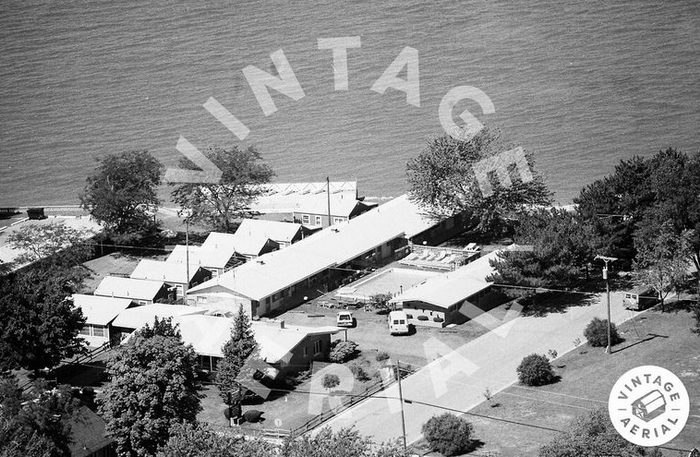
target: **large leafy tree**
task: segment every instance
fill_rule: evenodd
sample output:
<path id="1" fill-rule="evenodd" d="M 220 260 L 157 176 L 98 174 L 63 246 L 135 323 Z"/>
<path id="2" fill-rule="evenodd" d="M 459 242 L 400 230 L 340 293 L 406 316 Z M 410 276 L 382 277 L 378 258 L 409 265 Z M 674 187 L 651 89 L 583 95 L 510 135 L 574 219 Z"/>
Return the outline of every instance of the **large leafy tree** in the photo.
<path id="1" fill-rule="evenodd" d="M 85 270 L 79 267 L 71 268 L 62 268 L 54 264 L 39 263 L 24 271 L 12 273 L 0 278 L 0 313 L 2 320 L 0 327 L 0 371 L 13 369 L 21 367 L 32 370 L 54 367 L 64 358 L 70 358 L 85 349 L 78 334 L 85 322 L 80 309 L 74 308 L 71 301 L 65 299 L 77 291 L 87 274 Z"/>
<path id="2" fill-rule="evenodd" d="M 499 283 L 538 287 L 563 286 L 571 286 L 587 279 L 587 265 L 594 260 L 597 250 L 602 243 L 591 226 L 576 213 L 555 209 L 540 209 L 521 215 L 514 237 L 516 243 L 521 249 L 503 252 L 497 260 L 491 261 L 496 271 L 491 279 Z"/>
<path id="3" fill-rule="evenodd" d="M 519 175 L 511 173 L 512 186 L 505 186 L 498 182 L 492 182 L 493 192 L 485 196 L 475 174 L 474 167 L 484 160 L 495 157 L 514 148 L 505 143 L 497 130 L 485 127 L 474 136 L 466 140 L 456 139 L 449 135 L 445 135 L 431 139 L 426 147 L 417 157 L 410 159 L 407 165 L 407 173 L 411 197 L 425 208 L 427 213 L 437 218 L 442 218 L 461 213 L 465 214 L 468 220 L 468 229 L 480 232 L 493 234 L 498 230 L 502 230 L 507 219 L 527 205 L 544 205 L 550 203 L 552 197 L 541 176 L 534 171 L 534 162 L 532 154 L 526 153 L 526 161 L 534 179 L 527 181 L 518 178 Z M 511 172 L 512 164 L 504 160 L 497 166 Z"/>
<path id="4" fill-rule="evenodd" d="M 10 234 L 7 239 L 9 247 L 20 251 L 21 253 L 14 261 L 19 264 L 29 263 L 44 258 L 49 258 L 60 253 L 62 257 L 59 262 L 76 264 L 88 259 L 92 246 L 87 240 L 95 234 L 89 229 L 78 229 L 66 226 L 63 222 L 46 224 L 28 224 L 23 226 L 18 230 Z"/>
<path id="5" fill-rule="evenodd" d="M 254 377 L 255 371 L 253 361 L 258 352 L 258 348 L 249 318 L 241 306 L 233 319 L 230 339 L 224 344 L 222 351 L 224 356 L 217 366 L 217 382 L 221 397 L 227 403 L 235 403 L 243 392 L 239 381 L 243 376 Z"/>
<path id="6" fill-rule="evenodd" d="M 649 158 L 636 157 L 619 162 L 612 174 L 585 187 L 575 200 L 581 213 L 607 241 L 609 253 L 630 262 L 635 255 L 634 237 L 637 228 L 653 223 L 671 221 L 677 236 L 689 229 L 690 259 L 700 270 L 700 182 L 700 153 L 686 154 L 670 147 Z M 700 273 L 698 273 L 698 287 L 700 293 Z"/>
<path id="7" fill-rule="evenodd" d="M 216 433 L 199 424 L 191 423 L 181 423 L 172 427 L 169 439 L 166 444 L 160 447 L 156 457 L 208 457 L 212 456 L 223 457 L 271 457 L 275 455 L 273 446 L 261 439 L 247 440 L 242 437 L 233 437 Z"/>
<path id="8" fill-rule="evenodd" d="M 15 378 L 0 379 L 0 456 L 5 457 L 27 456 L 32 457 L 67 457 L 71 455 L 69 448 L 71 437 L 71 423 L 80 403 L 71 396 L 70 390 L 66 386 L 62 386 L 57 389 L 48 390 L 38 382 L 30 394 L 23 394 Z"/>
<path id="9" fill-rule="evenodd" d="M 110 234 L 120 236 L 141 234 L 154 226 L 152 215 L 160 203 L 157 194 L 157 188 L 160 184 L 164 167 L 149 151 L 130 151 L 125 153 L 107 155 L 99 160 L 99 164 L 95 172 L 87 178 L 86 186 L 80 196 L 82 205 L 96 219 L 104 223 L 105 227 Z"/>
<path id="10" fill-rule="evenodd" d="M 171 427 L 182 422 L 195 422 L 197 413 L 201 408 L 196 366 L 197 356 L 192 347 L 184 345 L 178 331 L 168 322 L 160 321 L 142 331 L 137 331 L 129 341 L 118 348 L 107 362 L 107 372 L 111 379 L 98 398 L 100 411 L 107 423 L 106 432 L 114 438 L 120 456 L 137 457 L 154 455 L 159 447 L 164 445 L 169 440 Z"/>
<path id="11" fill-rule="evenodd" d="M 662 311 L 664 301 L 670 292 L 682 284 L 688 273 L 691 232 L 686 231 L 679 235 L 674 232 L 672 220 L 660 224 L 651 222 L 638 228 L 635 234 L 634 243 L 637 253 L 633 265 L 636 282 L 643 286 L 650 286 L 655 290 L 662 305 Z"/>
<path id="12" fill-rule="evenodd" d="M 539 451 L 539 457 L 598 457 L 604 455 L 627 457 L 661 457 L 661 453 L 656 449 L 646 448 L 635 445 L 623 438 L 614 428 L 606 411 L 597 409 L 575 419 L 566 430 L 556 437 L 549 443 L 541 447 Z"/>
<path id="13" fill-rule="evenodd" d="M 252 214 L 250 207 L 260 195 L 264 195 L 265 189 L 261 185 L 269 183 L 274 176 L 273 170 L 264 162 L 259 152 L 252 145 L 244 149 L 234 146 L 227 148 L 212 147 L 204 153 L 223 173 L 218 183 L 206 184 L 202 183 L 181 185 L 172 192 L 173 199 L 181 206 L 182 210 L 188 212 L 191 221 L 204 223 L 215 230 L 230 232 L 234 229 L 235 220 Z M 196 169 L 195 165 L 186 158 L 180 161 L 180 167 L 187 169 Z"/>

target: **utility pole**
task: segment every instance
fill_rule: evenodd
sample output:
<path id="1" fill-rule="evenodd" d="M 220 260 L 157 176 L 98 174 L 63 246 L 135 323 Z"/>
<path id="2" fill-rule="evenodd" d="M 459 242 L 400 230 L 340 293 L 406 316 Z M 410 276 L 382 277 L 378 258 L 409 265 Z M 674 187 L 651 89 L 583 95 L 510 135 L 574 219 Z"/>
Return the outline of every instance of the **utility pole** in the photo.
<path id="1" fill-rule="evenodd" d="M 404 411 L 404 401 L 402 392 L 402 388 L 400 366 L 400 362 L 401 361 L 397 360 L 396 368 L 400 401 L 401 407 L 402 434 L 403 446 L 405 451 L 407 449 L 406 434 L 405 420 Z"/>
<path id="2" fill-rule="evenodd" d="M 597 255 L 594 260 L 602 260 L 605 264 L 602 271 L 603 273 L 603 278 L 606 283 L 607 307 L 607 342 L 606 353 L 611 355 L 611 316 L 610 293 L 608 273 L 608 264 L 618 260 L 617 258 Z"/>
<path id="3" fill-rule="evenodd" d="M 327 181 L 327 205 L 329 222 L 328 226 L 330 227 L 332 225 L 331 206 L 330 182 L 330 181 L 328 176 L 326 179 Z"/>

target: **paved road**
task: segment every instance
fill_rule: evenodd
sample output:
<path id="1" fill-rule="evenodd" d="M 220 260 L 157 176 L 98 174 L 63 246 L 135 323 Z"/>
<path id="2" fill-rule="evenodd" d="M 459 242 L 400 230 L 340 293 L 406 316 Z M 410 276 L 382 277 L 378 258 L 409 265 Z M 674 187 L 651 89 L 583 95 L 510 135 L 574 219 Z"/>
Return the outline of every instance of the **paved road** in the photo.
<path id="1" fill-rule="evenodd" d="M 544 317 L 518 317 L 488 333 L 452 351 L 437 341 L 433 341 L 433 349 L 428 349 L 434 361 L 402 382 L 404 398 L 466 412 L 484 401 L 483 392 L 487 387 L 494 393 L 504 389 L 517 380 L 516 369 L 524 356 L 534 353 L 546 354 L 549 349 L 555 349 L 561 356 L 574 348 L 574 341 L 578 336 L 584 342 L 583 330 L 593 317 L 605 318 L 605 301 L 594 301 L 593 305 L 572 307 L 564 313 L 551 313 Z M 345 411 L 325 424 L 336 430 L 345 427 L 353 426 L 362 434 L 374 437 L 379 442 L 401 437 L 400 403 L 393 399 L 371 398 Z M 421 438 L 421 426 L 431 417 L 445 411 L 414 402 L 405 406 L 407 442 L 411 443 Z M 636 313 L 623 309 L 621 295 L 613 294 L 612 321 L 618 324 L 633 317 Z M 393 385 L 376 396 L 398 398 L 398 385 Z M 416 347 L 417 352 L 426 348 Z"/>

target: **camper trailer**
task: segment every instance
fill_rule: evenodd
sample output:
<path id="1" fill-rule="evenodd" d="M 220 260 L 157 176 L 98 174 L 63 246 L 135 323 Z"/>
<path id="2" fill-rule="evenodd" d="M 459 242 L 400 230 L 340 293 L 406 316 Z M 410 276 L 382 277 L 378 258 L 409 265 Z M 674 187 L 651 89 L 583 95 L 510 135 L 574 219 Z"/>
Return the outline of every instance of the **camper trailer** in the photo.
<path id="1" fill-rule="evenodd" d="M 658 302 L 658 298 L 656 298 L 656 293 L 652 288 L 646 287 L 638 287 L 625 293 L 623 299 L 624 308 L 632 310 L 641 311 L 654 305 Z"/>

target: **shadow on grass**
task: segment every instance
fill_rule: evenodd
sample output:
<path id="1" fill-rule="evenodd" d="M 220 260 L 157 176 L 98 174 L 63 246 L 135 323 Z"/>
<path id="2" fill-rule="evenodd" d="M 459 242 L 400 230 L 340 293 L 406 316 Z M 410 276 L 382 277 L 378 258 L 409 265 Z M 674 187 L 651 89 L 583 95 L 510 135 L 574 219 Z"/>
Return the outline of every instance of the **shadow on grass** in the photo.
<path id="1" fill-rule="evenodd" d="M 650 333 L 642 339 L 622 347 L 618 347 L 627 340 L 624 339 L 611 349 L 611 354 L 619 353 L 625 350 L 649 341 L 653 340 L 657 338 L 668 338 L 668 335 L 662 335 Z"/>
<path id="2" fill-rule="evenodd" d="M 520 304 L 523 306 L 522 315 L 529 317 L 544 317 L 551 313 L 565 313 L 569 308 L 579 306 L 588 306 L 592 304 L 595 299 L 595 293 L 590 293 L 545 292 L 520 299 Z"/>

